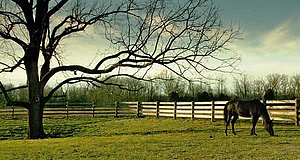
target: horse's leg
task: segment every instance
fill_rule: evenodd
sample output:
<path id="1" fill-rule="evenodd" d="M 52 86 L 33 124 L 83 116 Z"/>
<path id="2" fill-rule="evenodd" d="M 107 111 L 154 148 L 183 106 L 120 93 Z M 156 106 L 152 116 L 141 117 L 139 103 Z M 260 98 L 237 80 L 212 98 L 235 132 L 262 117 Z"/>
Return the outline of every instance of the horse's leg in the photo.
<path id="1" fill-rule="evenodd" d="M 252 124 L 251 135 L 253 135 L 257 136 L 255 129 L 256 124 L 259 118 L 258 116 L 253 115 L 252 118 Z"/>
<path id="2" fill-rule="evenodd" d="M 231 114 L 227 114 L 226 116 L 227 116 L 226 124 L 225 135 L 228 136 L 227 132 L 229 124 L 230 124 L 231 118 Z"/>
<path id="3" fill-rule="evenodd" d="M 238 115 L 236 113 L 235 115 L 234 113 L 233 118 L 231 122 L 232 126 L 232 131 L 235 136 L 236 134 L 236 133 L 234 129 L 234 124 L 237 120 L 238 119 Z"/>

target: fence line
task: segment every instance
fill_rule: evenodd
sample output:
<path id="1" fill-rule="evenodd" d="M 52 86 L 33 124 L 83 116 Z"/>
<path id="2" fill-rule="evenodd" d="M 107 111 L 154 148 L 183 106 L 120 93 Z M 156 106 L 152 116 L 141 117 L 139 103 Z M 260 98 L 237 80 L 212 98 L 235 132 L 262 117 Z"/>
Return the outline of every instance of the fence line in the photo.
<path id="1" fill-rule="evenodd" d="M 116 102 L 113 104 L 108 104 L 99 106 L 94 103 L 50 103 L 45 105 L 44 112 L 44 117 L 61 116 L 88 115 L 97 116 L 95 115 L 108 116 L 156 116 L 157 118 L 161 117 L 184 118 L 189 118 L 193 119 L 198 118 L 204 118 L 209 119 L 212 121 L 223 118 L 223 109 L 227 101 L 196 102 L 160 102 Z M 271 118 L 277 122 L 290 123 L 294 123 L 297 127 L 299 124 L 299 100 L 270 100 L 266 101 L 267 108 Z M 18 116 L 27 116 L 27 110 L 23 108 L 19 107 L 12 106 L 10 107 L 4 107 L 0 108 L 0 117 L 10 117 L 15 118 Z"/>
<path id="2" fill-rule="evenodd" d="M 143 116 L 156 116 L 157 118 L 162 117 L 172 117 L 175 119 L 179 117 L 186 118 L 192 118 L 190 119 L 198 118 L 202 118 L 211 119 L 211 121 L 215 121 L 217 119 L 223 119 L 223 110 L 225 105 L 228 101 L 212 101 L 210 102 L 140 102 L 141 111 Z M 269 100 L 265 102 L 269 113 L 271 118 L 278 122 L 289 123 L 294 123 L 297 127 L 299 124 L 299 100 Z M 134 107 L 136 102 L 125 102 L 130 107 Z M 246 119 L 248 118 L 239 117 L 242 119 Z"/>
<path id="3" fill-rule="evenodd" d="M 97 105 L 93 102 L 94 103 L 72 103 L 67 102 L 63 103 L 47 103 L 44 108 L 44 112 L 43 116 L 46 118 L 48 117 L 63 116 L 70 117 L 68 116 L 85 115 L 92 115 L 93 117 L 98 115 L 105 116 L 136 116 L 136 111 L 124 105 L 123 106 L 117 105 L 116 106 L 117 102 L 114 104 Z M 28 114 L 27 110 L 25 108 L 17 106 L 8 106 L 4 107 L 0 107 L 0 117 L 7 118 L 14 118 L 27 116 Z"/>

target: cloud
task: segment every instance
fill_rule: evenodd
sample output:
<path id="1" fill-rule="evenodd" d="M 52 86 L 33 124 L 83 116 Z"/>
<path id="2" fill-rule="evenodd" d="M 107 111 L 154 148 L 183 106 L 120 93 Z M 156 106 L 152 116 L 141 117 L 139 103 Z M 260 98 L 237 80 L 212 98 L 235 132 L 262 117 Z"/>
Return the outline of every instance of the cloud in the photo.
<path id="1" fill-rule="evenodd" d="M 300 18 L 294 18 L 287 19 L 277 24 L 265 31 L 265 26 L 256 26 L 260 28 L 257 30 L 245 30 L 243 36 L 244 39 L 231 44 L 231 48 L 233 48 L 238 53 L 242 56 L 242 60 L 238 68 L 246 74 L 249 74 L 255 76 L 264 76 L 268 74 L 275 73 L 281 73 L 290 74 L 299 73 L 299 66 L 300 40 L 300 33 L 299 29 L 300 25 Z"/>
<path id="2" fill-rule="evenodd" d="M 285 23 L 281 24 L 278 26 L 274 28 L 270 31 L 264 35 L 262 44 L 266 47 L 274 47 L 274 44 L 278 44 L 280 42 L 285 40 L 286 38 L 287 40 L 287 35 L 289 31 L 288 30 L 289 22 L 283 22 Z"/>
<path id="3" fill-rule="evenodd" d="M 277 26 L 273 28 L 268 32 L 262 35 L 261 42 L 261 49 L 272 53 L 285 54 L 296 54 L 299 52 L 300 48 L 300 34 L 298 30 L 296 30 L 300 27 L 299 19 L 295 20 L 295 18 L 291 18 L 287 20 L 286 20 Z"/>

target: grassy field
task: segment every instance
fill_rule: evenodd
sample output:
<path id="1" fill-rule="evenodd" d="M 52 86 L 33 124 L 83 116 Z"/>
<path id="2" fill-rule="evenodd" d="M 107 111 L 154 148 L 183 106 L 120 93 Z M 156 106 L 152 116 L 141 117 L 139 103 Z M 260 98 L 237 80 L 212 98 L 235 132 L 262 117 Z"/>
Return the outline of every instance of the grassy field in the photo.
<path id="1" fill-rule="evenodd" d="M 45 119 L 45 131 L 55 138 L 51 138 L 40 140 L 30 140 L 26 139 L 26 128 L 27 124 L 26 119 L 12 120 L 8 120 L 0 119 L 0 159 L 106 159 L 300 159 L 300 128 L 295 126 L 275 124 L 274 128 L 276 136 L 270 137 L 259 122 L 258 124 L 257 131 L 258 136 L 250 136 L 250 121 L 239 121 L 236 126 L 237 136 L 230 134 L 227 138 L 224 134 L 224 125 L 223 121 L 211 122 L 208 120 L 171 119 L 163 118 L 111 118 L 97 117 L 93 118 L 89 117 L 68 117 L 70 118 L 50 119 Z"/>

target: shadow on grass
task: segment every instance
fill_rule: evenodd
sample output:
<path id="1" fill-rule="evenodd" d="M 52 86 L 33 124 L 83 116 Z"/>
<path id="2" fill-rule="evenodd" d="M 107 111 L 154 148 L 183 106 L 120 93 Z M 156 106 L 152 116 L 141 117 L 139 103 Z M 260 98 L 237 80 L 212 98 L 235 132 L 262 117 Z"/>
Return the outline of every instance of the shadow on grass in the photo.
<path id="1" fill-rule="evenodd" d="M 131 132 L 119 132 L 105 133 L 97 135 L 98 136 L 110 137 L 111 136 L 120 136 L 129 135 L 127 136 L 134 135 L 149 135 L 170 134 L 191 133 L 205 133 L 210 134 L 215 133 L 219 133 L 225 137 L 224 129 L 218 128 L 197 129 L 193 128 L 186 128 L 188 129 L 176 130 L 159 130 Z M 79 136 L 82 128 L 77 125 L 73 124 L 75 125 L 65 125 L 53 126 L 50 128 L 48 128 L 47 133 L 49 133 L 49 137 L 52 138 L 63 138 Z M 284 129 L 280 128 L 275 130 L 275 136 L 272 137 L 298 137 L 298 132 L 299 134 L 300 129 Z M 242 128 L 237 130 L 236 131 L 237 135 L 245 135 L 245 132 L 249 131 L 249 136 L 251 136 L 250 133 L 250 129 L 248 128 Z M 229 130 L 229 135 L 233 134 Z M 20 131 L 15 131 L 16 134 Z"/>
<path id="2" fill-rule="evenodd" d="M 216 132 L 220 132 L 223 130 L 217 129 L 210 129 L 212 128 L 206 129 L 201 129 L 187 128 L 189 129 L 179 130 L 158 130 L 152 131 L 136 132 L 126 132 L 114 133 L 107 135 L 102 135 L 105 136 L 112 136 L 129 135 L 152 135 L 165 134 L 188 133 L 209 133 Z"/>
<path id="3" fill-rule="evenodd" d="M 208 133 L 219 132 L 223 132 L 223 130 L 219 129 L 210 129 L 212 128 L 206 129 L 199 129 L 187 128 L 189 129 L 179 130 L 157 130 L 151 131 L 131 132 L 117 132 L 100 134 L 97 136 L 114 136 L 133 135 L 150 135 L 167 134 L 186 133 Z M 52 127 L 48 129 L 49 137 L 52 138 L 59 138 L 74 137 L 78 134 L 80 134 L 80 130 L 82 129 L 75 125 L 68 125 L 67 127 L 65 126 L 58 126 Z"/>
<path id="4" fill-rule="evenodd" d="M 51 138 L 60 138 L 73 137 L 80 132 L 81 129 L 82 128 L 75 124 L 71 124 L 73 125 L 58 125 L 49 127 L 45 127 L 45 132 L 49 134 L 47 135 Z"/>
<path id="5" fill-rule="evenodd" d="M 102 136 L 106 137 L 111 136 L 134 135 L 152 135 L 167 134 L 190 133 L 202 133 L 206 134 L 211 135 L 216 133 L 225 137 L 225 125 L 221 123 L 216 123 L 210 126 L 200 128 L 188 126 L 184 129 L 163 129 L 151 130 L 151 129 L 139 131 L 134 131 L 129 128 L 121 131 L 119 130 L 109 130 L 108 132 L 101 130 L 92 124 L 98 124 L 99 122 L 103 122 L 116 121 L 116 118 L 104 118 L 97 119 L 91 118 L 76 118 L 75 120 L 70 118 L 63 118 L 58 120 L 56 119 L 48 119 L 44 125 L 45 132 L 48 133 L 49 138 L 59 138 L 87 136 L 91 134 L 91 135 L 96 136 Z M 0 140 L 13 139 L 27 139 L 27 123 L 22 121 L 18 122 L 11 126 L 10 121 L 4 121 L 5 123 L 0 128 Z M 275 134 L 279 137 L 297 137 L 300 130 L 300 128 L 288 126 L 289 127 L 278 125 L 274 126 Z M 246 133 L 250 135 L 250 125 L 236 125 L 236 131 L 239 136 L 241 134 L 246 135 Z M 227 134 L 233 135 L 230 127 Z M 117 118 L 118 120 L 131 119 L 129 118 Z M 265 130 L 261 128 L 259 130 Z"/>
<path id="6" fill-rule="evenodd" d="M 0 140 L 15 139 L 23 139 L 27 137 L 27 127 L 25 126 L 15 126 L 11 128 L 1 128 L 0 131 Z"/>

